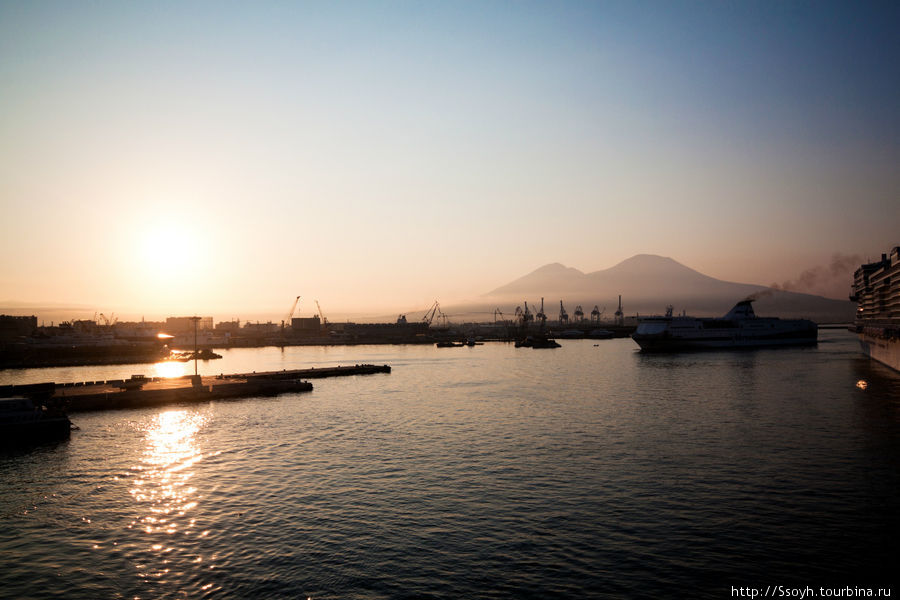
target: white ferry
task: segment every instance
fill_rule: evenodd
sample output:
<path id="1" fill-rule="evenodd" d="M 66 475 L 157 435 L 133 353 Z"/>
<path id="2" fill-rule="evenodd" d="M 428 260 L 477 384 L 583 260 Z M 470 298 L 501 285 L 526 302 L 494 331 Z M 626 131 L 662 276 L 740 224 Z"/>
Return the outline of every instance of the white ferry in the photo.
<path id="1" fill-rule="evenodd" d="M 756 317 L 751 304 L 751 299 L 740 301 L 723 318 L 699 318 L 684 316 L 672 316 L 672 306 L 668 307 L 665 316 L 646 317 L 641 319 L 632 338 L 645 352 L 729 349 L 780 346 L 813 345 L 817 342 L 817 324 L 805 319 L 785 320 L 777 318 Z"/>

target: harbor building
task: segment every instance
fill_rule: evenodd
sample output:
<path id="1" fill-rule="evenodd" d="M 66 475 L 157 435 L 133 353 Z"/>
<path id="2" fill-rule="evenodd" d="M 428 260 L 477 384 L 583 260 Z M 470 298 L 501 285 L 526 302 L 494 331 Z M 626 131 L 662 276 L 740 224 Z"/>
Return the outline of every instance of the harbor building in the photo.
<path id="1" fill-rule="evenodd" d="M 37 316 L 20 316 L 0 315 L 0 340 L 13 340 L 20 337 L 29 336 L 37 329 Z"/>
<path id="2" fill-rule="evenodd" d="M 166 333 L 174 335 L 182 333 L 193 333 L 195 328 L 194 322 L 197 321 L 197 331 L 213 330 L 213 317 L 168 317 L 165 323 Z"/>

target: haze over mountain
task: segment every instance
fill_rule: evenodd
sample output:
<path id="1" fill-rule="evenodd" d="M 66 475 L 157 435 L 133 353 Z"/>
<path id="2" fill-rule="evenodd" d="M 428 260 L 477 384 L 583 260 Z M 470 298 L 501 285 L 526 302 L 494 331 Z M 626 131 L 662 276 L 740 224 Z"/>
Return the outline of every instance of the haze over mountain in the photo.
<path id="1" fill-rule="evenodd" d="M 850 321 L 855 308 L 851 302 L 825 298 L 809 294 L 777 290 L 760 285 L 724 281 L 705 275 L 670 258 L 648 254 L 638 254 L 608 269 L 587 273 L 557 263 L 547 264 L 526 275 L 493 290 L 483 297 L 485 301 L 496 303 L 538 303 L 544 297 L 546 313 L 552 317 L 557 314 L 559 301 L 563 300 L 569 313 L 580 304 L 588 314 L 595 304 L 606 309 L 606 317 L 616 309 L 618 294 L 622 295 L 625 315 L 662 313 L 668 304 L 673 304 L 677 313 L 683 311 L 696 316 L 721 315 L 738 301 L 749 296 L 757 297 L 756 309 L 759 314 L 786 317 L 805 316 L 822 322 Z"/>
<path id="2" fill-rule="evenodd" d="M 781 290 L 761 285 L 724 281 L 708 276 L 667 257 L 640 253 L 610 268 L 588 273 L 557 263 L 548 264 L 470 301 L 445 304 L 442 308 L 456 322 L 491 321 L 497 307 L 509 318 L 517 306 L 539 306 L 543 297 L 548 318 L 556 319 L 561 299 L 571 317 L 579 304 L 587 316 L 595 305 L 604 310 L 603 319 L 611 319 L 621 293 L 626 316 L 664 313 L 667 305 L 672 304 L 676 312 L 697 316 L 718 316 L 724 314 L 738 301 L 749 296 L 757 297 L 756 312 L 762 316 L 805 317 L 821 322 L 850 322 L 856 309 L 853 303 L 810 294 Z M 0 304 L 0 314 L 36 314 L 42 323 L 77 318 L 89 319 L 98 309 L 86 306 L 36 304 L 8 301 Z M 396 320 L 398 311 L 412 320 L 420 320 L 428 305 L 416 307 L 397 308 L 395 312 L 373 313 L 334 312 L 327 315 L 331 321 L 383 322 Z M 256 310 L 228 314 L 200 309 L 205 314 L 213 314 L 216 321 L 235 318 L 278 322 L 285 314 Z M 312 316 L 312 304 L 307 300 L 302 314 Z M 142 315 L 123 312 L 127 320 L 140 320 Z"/>

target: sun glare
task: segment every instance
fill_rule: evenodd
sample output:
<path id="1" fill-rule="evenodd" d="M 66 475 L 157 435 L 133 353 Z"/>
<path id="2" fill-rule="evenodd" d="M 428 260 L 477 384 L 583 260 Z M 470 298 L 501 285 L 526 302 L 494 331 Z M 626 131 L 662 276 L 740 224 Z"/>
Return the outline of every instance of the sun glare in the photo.
<path id="1" fill-rule="evenodd" d="M 117 283 L 123 303 L 141 310 L 162 313 L 197 310 L 183 307 L 203 306 L 209 291 L 210 282 L 215 279 L 210 275 L 220 257 L 212 255 L 213 246 L 208 227 L 204 228 L 202 218 L 165 209 L 163 216 L 146 219 L 135 218 L 118 231 L 118 242 L 123 251 L 116 255 L 119 270 Z"/>
<path id="2" fill-rule="evenodd" d="M 188 374 L 189 369 L 187 363 L 185 363 L 174 361 L 163 361 L 153 365 L 154 375 L 155 377 L 169 378 L 180 377 Z"/>
<path id="3" fill-rule="evenodd" d="M 140 236 L 138 250 L 141 275 L 153 279 L 156 283 L 175 282 L 183 280 L 198 269 L 200 257 L 197 233 L 183 226 L 176 224 L 161 224 L 144 230 Z"/>
<path id="4" fill-rule="evenodd" d="M 192 249 L 189 239 L 171 227 L 158 227 L 147 231 L 144 235 L 141 246 L 141 256 L 143 265 L 148 274 L 161 275 L 168 275 L 179 269 L 179 265 L 184 263 L 185 258 L 189 259 Z"/>

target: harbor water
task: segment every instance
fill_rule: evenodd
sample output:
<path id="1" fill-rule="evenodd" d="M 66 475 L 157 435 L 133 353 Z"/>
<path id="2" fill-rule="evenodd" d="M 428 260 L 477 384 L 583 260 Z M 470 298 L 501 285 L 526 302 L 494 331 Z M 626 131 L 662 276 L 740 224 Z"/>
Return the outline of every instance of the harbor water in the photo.
<path id="1" fill-rule="evenodd" d="M 0 454 L 0 597 L 23 598 L 534 598 L 733 597 L 733 588 L 777 586 L 891 587 L 900 541 L 900 376 L 859 353 L 854 336 L 843 330 L 823 330 L 817 347 L 645 356 L 631 340 L 566 340 L 556 350 L 534 350 L 498 343 L 442 350 L 431 345 L 261 348 L 224 350 L 222 360 L 198 363 L 202 375 L 369 363 L 392 365 L 393 373 L 315 380 L 313 393 L 72 415 L 77 429 L 68 441 Z M 0 384 L 83 381 L 193 373 L 193 363 L 0 371 Z"/>

